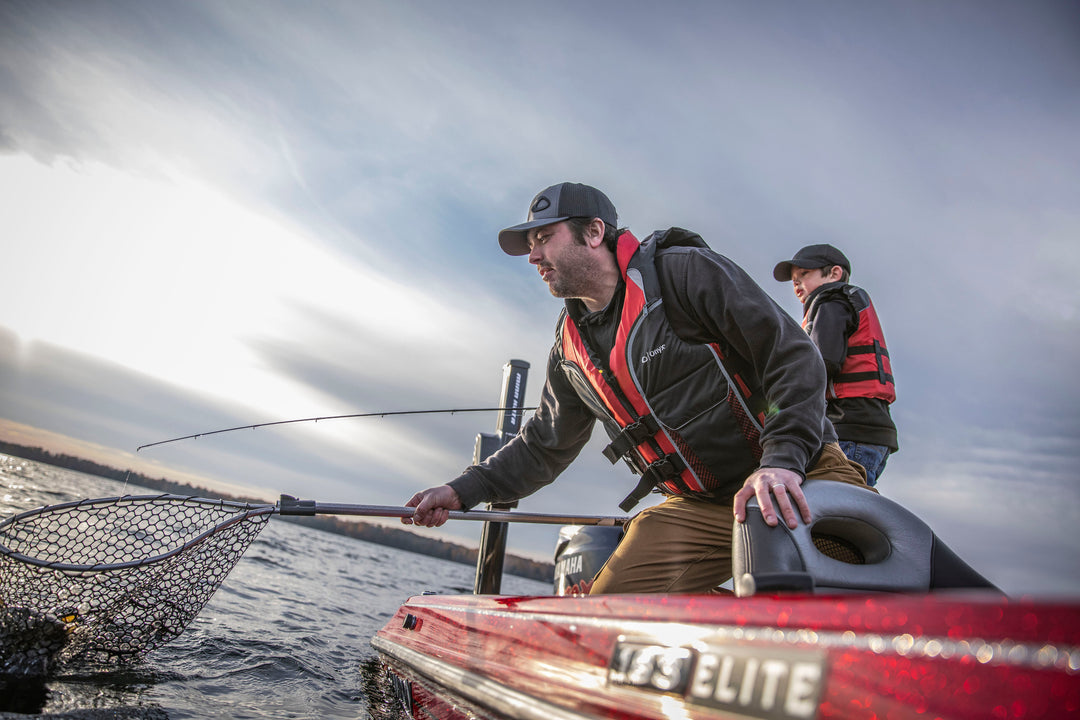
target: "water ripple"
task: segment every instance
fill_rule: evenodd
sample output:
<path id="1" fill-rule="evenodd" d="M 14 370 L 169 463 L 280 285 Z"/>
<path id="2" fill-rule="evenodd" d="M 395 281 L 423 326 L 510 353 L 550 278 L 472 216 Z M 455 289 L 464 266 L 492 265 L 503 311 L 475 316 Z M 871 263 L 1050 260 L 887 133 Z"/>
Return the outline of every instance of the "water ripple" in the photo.
<path id="1" fill-rule="evenodd" d="M 16 688 L 0 686 L 0 713 L 89 713 L 78 717 L 167 719 L 208 718 L 263 720 L 282 717 L 399 719 L 393 703 L 383 703 L 371 675 L 376 664 L 369 640 L 407 597 L 426 590 L 471 593 L 472 568 L 335 535 L 272 519 L 185 634 L 125 671 L 70 674 L 35 685 L 23 682 Z M 0 455 L 0 497 L 7 493 L 17 500 L 0 503 L 0 517 L 42 505 L 80 498 L 151 493 L 145 489 L 25 461 Z M 513 578 L 514 592 L 548 593 L 548 584 Z"/>

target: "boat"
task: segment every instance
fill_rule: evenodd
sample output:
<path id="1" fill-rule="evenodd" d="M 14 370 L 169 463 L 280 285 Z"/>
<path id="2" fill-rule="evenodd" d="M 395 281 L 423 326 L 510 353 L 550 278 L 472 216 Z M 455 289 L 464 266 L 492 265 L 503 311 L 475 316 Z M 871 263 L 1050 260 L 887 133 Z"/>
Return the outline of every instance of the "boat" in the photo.
<path id="1" fill-rule="evenodd" d="M 918 518 L 879 494 L 839 483 L 807 481 L 803 487 L 816 517 L 811 526 L 769 528 L 752 500 L 747 521 L 734 538 L 733 592 L 696 595 L 576 595 L 617 541 L 618 528 L 568 527 L 560 534 L 552 596 L 420 595 L 408 599 L 372 640 L 394 694 L 409 717 L 448 720 L 722 719 L 806 720 L 810 718 L 913 719 L 1063 718 L 1080 716 L 1080 603 L 1007 597 L 948 549 Z"/>
<path id="2" fill-rule="evenodd" d="M 772 595 L 750 599 L 715 595 L 546 597 L 420 595 L 409 599 L 373 638 L 394 693 L 409 718 L 516 720 L 784 718 L 968 718 L 1067 718 L 1080 714 L 1080 679 L 1078 675 L 1080 628 L 1076 606 L 949 593 L 929 595 Z"/>
<path id="3" fill-rule="evenodd" d="M 419 595 L 406 601 L 373 639 L 394 694 L 409 717 L 482 720 L 684 719 L 761 718 L 768 720 L 926 718 L 971 720 L 1080 717 L 1080 603 L 1007 597 L 948 549 L 917 517 L 880 495 L 842 483 L 808 481 L 803 487 L 816 517 L 810 526 L 768 528 L 752 500 L 745 525 L 734 537 L 733 592 L 696 595 L 574 595 L 612 546 L 619 528 L 564 528 L 559 542 L 553 596 Z"/>
<path id="4" fill-rule="evenodd" d="M 619 528 L 567 527 L 559 534 L 552 596 L 507 596 L 490 576 L 502 549 L 482 540 L 473 595 L 424 594 L 409 598 L 372 639 L 394 697 L 408 717 L 447 720 L 626 720 L 760 718 L 768 720 L 805 720 L 813 718 L 970 720 L 1080 717 L 1080 602 L 1007 596 L 950 550 L 921 519 L 890 499 L 865 489 L 834 482 L 808 481 L 802 486 L 816 519 L 795 529 L 767 526 L 753 500 L 733 542 L 733 588 L 702 595 L 580 595 L 618 540 Z M 504 542 L 503 528 L 490 533 Z"/>

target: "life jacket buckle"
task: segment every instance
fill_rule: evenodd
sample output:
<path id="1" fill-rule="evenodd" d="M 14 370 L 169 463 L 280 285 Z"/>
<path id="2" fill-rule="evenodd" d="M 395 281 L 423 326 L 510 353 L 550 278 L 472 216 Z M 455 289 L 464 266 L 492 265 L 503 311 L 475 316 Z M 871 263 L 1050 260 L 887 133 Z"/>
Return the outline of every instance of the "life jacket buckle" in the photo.
<path id="1" fill-rule="evenodd" d="M 686 465 L 677 454 L 669 454 L 649 464 L 643 474 L 643 478 L 652 478 L 654 485 L 671 479 L 680 475 L 682 471 L 686 469 Z"/>
<path id="2" fill-rule="evenodd" d="M 660 429 L 660 425 L 653 415 L 649 414 L 624 427 L 620 433 L 604 448 L 603 455 L 613 464 L 630 451 L 656 435 Z"/>
<path id="3" fill-rule="evenodd" d="M 651 463 L 646 467 L 633 491 L 618 505 L 624 512 L 628 512 L 655 487 L 664 482 L 678 480 L 682 472 L 687 466 L 677 454 L 668 454 Z"/>

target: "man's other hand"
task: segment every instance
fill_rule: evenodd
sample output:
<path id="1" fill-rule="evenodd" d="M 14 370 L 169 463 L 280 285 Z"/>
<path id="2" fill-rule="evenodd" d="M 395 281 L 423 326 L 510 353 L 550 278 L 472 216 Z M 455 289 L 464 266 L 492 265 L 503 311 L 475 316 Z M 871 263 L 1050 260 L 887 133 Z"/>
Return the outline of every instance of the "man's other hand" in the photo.
<path id="1" fill-rule="evenodd" d="M 743 486 L 734 498 L 733 511 L 737 522 L 744 522 L 746 518 L 746 504 L 751 497 L 756 497 L 764 519 L 767 525 L 774 528 L 778 523 L 777 511 L 782 515 L 788 528 L 795 529 L 798 522 L 797 507 L 804 523 L 809 524 L 812 518 L 806 499 L 801 489 L 802 477 L 793 471 L 779 468 L 760 468 L 747 478 Z"/>

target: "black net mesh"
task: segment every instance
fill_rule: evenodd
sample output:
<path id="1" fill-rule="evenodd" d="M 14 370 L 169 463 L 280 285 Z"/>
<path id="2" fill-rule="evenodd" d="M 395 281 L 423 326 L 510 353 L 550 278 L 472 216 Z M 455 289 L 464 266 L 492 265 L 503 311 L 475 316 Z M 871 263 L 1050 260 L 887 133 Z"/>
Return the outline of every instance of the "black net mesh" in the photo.
<path id="1" fill-rule="evenodd" d="M 189 497 L 162 495 L 100 499 L 51 506 L 20 514 L 0 524 L 0 674 L 45 674 L 57 665 L 126 663 L 178 636 L 203 607 L 274 512 L 274 507 Z"/>

